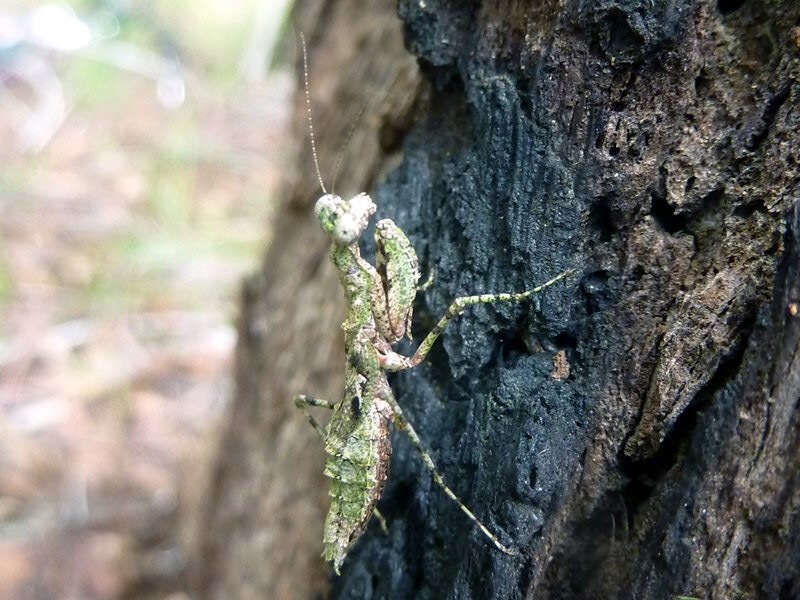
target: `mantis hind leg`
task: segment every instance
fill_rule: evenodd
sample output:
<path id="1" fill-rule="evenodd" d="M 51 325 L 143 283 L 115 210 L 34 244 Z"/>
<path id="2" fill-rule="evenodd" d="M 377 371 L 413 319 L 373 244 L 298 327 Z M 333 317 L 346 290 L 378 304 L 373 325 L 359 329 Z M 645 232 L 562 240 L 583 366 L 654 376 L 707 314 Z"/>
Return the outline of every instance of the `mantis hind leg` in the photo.
<path id="1" fill-rule="evenodd" d="M 303 394 L 299 394 L 294 397 L 294 402 L 297 408 L 303 412 L 311 425 L 324 441 L 325 436 L 325 432 L 321 425 L 315 419 L 308 409 L 309 406 L 313 406 L 326 408 L 333 410 L 335 406 L 333 402 L 326 400 L 308 396 Z M 377 508 L 373 508 L 373 514 L 377 519 L 381 529 L 384 534 L 388 535 L 388 529 L 386 519 Z"/>
<path id="2" fill-rule="evenodd" d="M 446 495 L 458 505 L 461 510 L 499 550 L 509 555 L 518 555 L 517 551 L 504 545 L 495 534 L 484 525 L 477 517 L 458 497 L 444 481 L 430 455 L 425 449 L 418 435 L 411 424 L 405 417 L 400 406 L 390 394 L 386 399 L 392 408 L 396 425 L 400 429 L 405 432 L 411 442 L 419 453 L 425 466 L 431 474 L 435 483 L 443 490 Z"/>

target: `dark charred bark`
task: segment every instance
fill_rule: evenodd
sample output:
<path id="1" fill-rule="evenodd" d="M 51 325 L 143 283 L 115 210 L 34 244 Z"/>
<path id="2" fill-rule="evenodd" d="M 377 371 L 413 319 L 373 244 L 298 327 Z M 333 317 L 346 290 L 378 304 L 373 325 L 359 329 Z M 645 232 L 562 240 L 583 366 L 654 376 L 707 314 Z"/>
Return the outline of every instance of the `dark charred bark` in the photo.
<path id="1" fill-rule="evenodd" d="M 408 51 L 416 57 L 427 84 L 372 29 L 371 19 L 392 30 L 390 9 L 374 2 L 322 1 L 324 25 L 317 23 L 312 52 L 322 143 L 343 138 L 359 71 L 389 73 L 388 105 L 373 111 L 344 179 L 351 190 L 372 192 L 380 217 L 392 217 L 415 243 L 424 272 L 436 269 L 436 284 L 418 297 L 414 335 L 419 339 L 458 294 L 525 290 L 572 266 L 580 273 L 526 305 L 473 308 L 450 327 L 422 367 L 393 378 L 394 391 L 451 485 L 488 525 L 524 552 L 518 559 L 499 554 L 432 483 L 407 440 L 395 433 L 390 478 L 379 507 L 389 522 L 389 536 L 370 526 L 331 585 L 333 598 L 671 598 L 799 598 L 800 587 L 800 316 L 791 308 L 800 298 L 800 5 L 792 1 L 541 2 L 400 0 L 397 6 Z M 309 156 L 297 159 L 306 181 L 294 185 L 262 272 L 246 285 L 232 414 L 209 502 L 204 560 L 199 563 L 211 596 L 307 597 L 320 588 L 319 543 L 324 498 L 314 437 L 291 412 L 290 395 L 297 390 L 335 394 L 337 312 L 328 308 L 340 294 L 324 261 L 325 241 L 307 214 L 315 196 Z M 256 571 L 257 565 L 283 580 L 280 588 Z M 387 169 L 398 152 L 403 161 Z"/>

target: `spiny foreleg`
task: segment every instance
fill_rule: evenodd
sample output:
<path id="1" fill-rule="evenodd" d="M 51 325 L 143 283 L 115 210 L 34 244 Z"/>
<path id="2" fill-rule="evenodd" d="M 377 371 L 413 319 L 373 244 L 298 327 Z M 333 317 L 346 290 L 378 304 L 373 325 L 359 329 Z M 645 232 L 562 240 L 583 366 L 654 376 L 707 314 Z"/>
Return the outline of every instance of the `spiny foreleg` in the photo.
<path id="1" fill-rule="evenodd" d="M 464 514 L 476 524 L 484 535 L 489 538 L 496 547 L 503 552 L 510 555 L 518 555 L 516 551 L 504 545 L 495 534 L 491 532 L 445 483 L 430 455 L 425 449 L 416 431 L 404 415 L 402 409 L 392 395 L 387 395 L 386 399 L 393 410 L 395 423 L 398 428 L 405 432 L 411 442 L 419 453 L 425 466 L 431 474 L 435 483 L 443 490 L 445 494 L 455 502 Z"/>
<path id="2" fill-rule="evenodd" d="M 391 351 L 380 355 L 381 364 L 384 369 L 390 371 L 399 371 L 415 367 L 423 361 L 435 342 L 445 329 L 452 319 L 461 314 L 470 305 L 504 302 L 517 302 L 525 300 L 538 293 L 562 279 L 574 273 L 574 269 L 569 269 L 541 285 L 527 291 L 519 293 L 510 293 L 488 294 L 459 297 L 453 301 L 444 315 L 423 340 L 415 352 L 410 358 Z"/>
<path id="3" fill-rule="evenodd" d="M 308 409 L 309 406 L 321 407 L 332 410 L 336 407 L 333 402 L 326 400 L 299 394 L 294 397 L 294 402 L 297 408 L 303 411 L 309 422 L 314 429 L 324 441 L 325 437 L 325 432 L 321 425 L 315 419 Z M 373 508 L 373 514 L 378 520 L 380 527 L 384 534 L 388 534 L 388 529 L 386 519 L 377 508 Z"/>

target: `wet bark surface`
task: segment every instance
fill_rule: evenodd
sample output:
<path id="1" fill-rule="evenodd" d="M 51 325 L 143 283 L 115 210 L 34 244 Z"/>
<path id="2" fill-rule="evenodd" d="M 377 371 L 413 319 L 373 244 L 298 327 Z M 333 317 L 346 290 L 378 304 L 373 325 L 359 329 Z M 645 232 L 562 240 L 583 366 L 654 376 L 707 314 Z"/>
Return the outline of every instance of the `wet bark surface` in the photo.
<path id="1" fill-rule="evenodd" d="M 472 308 L 448 328 L 424 365 L 392 378 L 393 389 L 451 486 L 476 513 L 523 556 L 507 557 L 492 547 L 430 480 L 409 441 L 396 432 L 390 477 L 379 505 L 389 524 L 388 536 L 373 523 L 355 547 L 331 587 L 331 598 L 664 598 L 680 594 L 705 598 L 800 598 L 800 319 L 791 308 L 800 298 L 800 6 L 793 2 L 545 2 L 477 1 L 401 2 L 397 6 L 407 50 L 416 58 L 426 82 L 406 89 L 416 120 L 381 113 L 369 177 L 348 179 L 373 193 L 380 217 L 391 217 L 408 233 L 420 257 L 423 273 L 435 269 L 436 283 L 418 297 L 413 334 L 419 340 L 457 295 L 525 290 L 572 266 L 579 272 L 527 304 Z M 290 394 L 313 379 L 286 367 L 277 375 L 274 351 L 300 314 L 307 314 L 303 338 L 312 349 L 324 329 L 336 331 L 336 313 L 318 315 L 336 289 L 329 271 L 323 270 L 324 240 L 302 213 L 308 203 L 287 209 L 285 246 L 275 242 L 263 272 L 248 284 L 238 358 L 240 387 L 209 510 L 213 522 L 232 510 L 251 534 L 216 528 L 215 572 L 244 577 L 238 560 L 280 564 L 287 556 L 279 545 L 260 551 L 253 537 L 276 535 L 268 518 L 260 520 L 230 499 L 267 486 L 262 466 L 276 455 L 299 466 L 308 452 L 286 457 L 274 440 L 300 435 L 300 419 L 287 416 Z M 285 530 L 319 529 L 318 512 L 308 521 L 297 510 L 297 502 L 281 504 Z M 332 348 L 316 361 L 317 349 L 292 360 L 306 375 L 337 354 Z M 288 296 L 270 297 L 284 271 L 303 281 Z M 301 489 L 292 490 L 324 507 L 313 475 Z M 283 325 L 254 337 L 247 325 L 257 318 Z M 330 379 L 311 392 L 336 394 Z M 297 485 L 272 477 L 268 486 Z M 393 156 L 401 152 L 403 161 L 388 170 Z"/>

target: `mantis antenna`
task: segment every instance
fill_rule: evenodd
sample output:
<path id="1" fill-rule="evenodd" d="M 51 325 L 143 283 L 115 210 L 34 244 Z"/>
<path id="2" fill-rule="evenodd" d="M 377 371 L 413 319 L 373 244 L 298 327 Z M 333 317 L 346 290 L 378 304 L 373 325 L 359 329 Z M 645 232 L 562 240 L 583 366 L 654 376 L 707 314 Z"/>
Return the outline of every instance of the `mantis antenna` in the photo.
<path id="1" fill-rule="evenodd" d="M 364 103 L 359 112 L 352 122 L 346 138 L 338 157 L 335 165 L 334 172 L 331 184 L 331 193 L 333 194 L 335 189 L 336 181 L 340 172 L 341 167 L 343 163 L 344 156 L 355 133 L 357 127 L 362 117 L 372 102 L 372 98 L 370 100 Z"/>
<path id="2" fill-rule="evenodd" d="M 312 114 L 312 107 L 310 93 L 308 65 L 307 51 L 304 33 L 300 32 L 300 36 L 303 55 L 303 64 L 305 91 L 305 99 L 307 111 L 307 115 L 311 145 L 312 149 L 312 154 L 319 183 L 324 194 L 328 194 L 321 175 L 317 151 L 316 148 Z"/>

